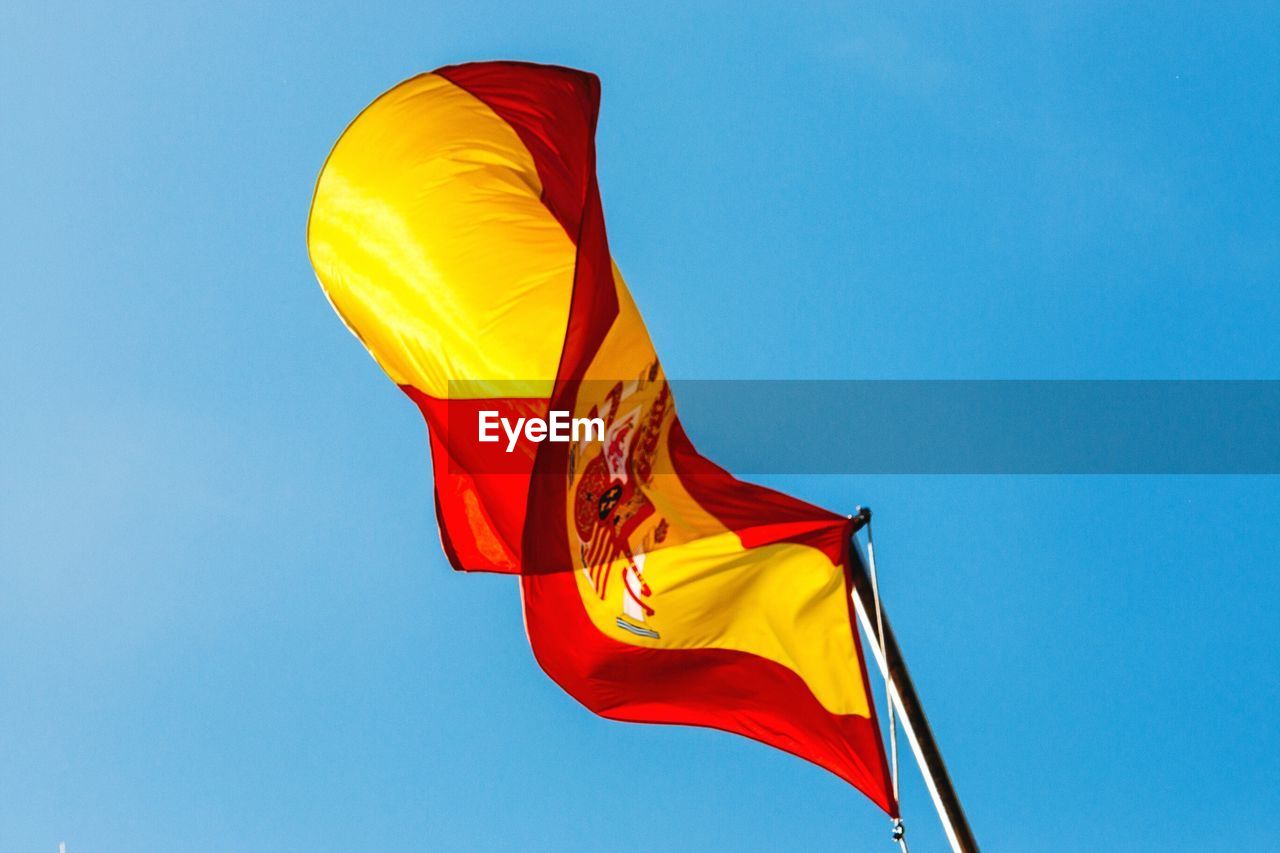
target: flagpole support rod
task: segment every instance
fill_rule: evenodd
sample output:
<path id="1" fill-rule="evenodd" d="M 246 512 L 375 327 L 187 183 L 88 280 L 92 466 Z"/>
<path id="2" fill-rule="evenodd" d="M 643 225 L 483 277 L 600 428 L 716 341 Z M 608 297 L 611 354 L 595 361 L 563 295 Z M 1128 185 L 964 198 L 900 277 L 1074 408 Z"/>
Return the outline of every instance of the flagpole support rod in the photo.
<path id="1" fill-rule="evenodd" d="M 851 537 L 854 545 L 857 541 L 853 534 L 868 526 L 867 561 L 872 568 L 870 574 L 856 547 L 852 547 L 849 561 L 854 589 L 853 598 L 858 617 L 886 685 L 890 710 L 891 730 L 894 717 L 899 719 L 936 809 L 953 853 L 976 853 L 979 849 L 945 765 L 893 632 L 879 600 L 877 579 L 874 573 L 874 545 L 870 538 L 871 509 L 859 505 L 854 516 Z M 894 825 L 894 840 L 905 850 L 904 829 L 899 818 Z M 895 775 L 895 801 L 897 796 Z"/>

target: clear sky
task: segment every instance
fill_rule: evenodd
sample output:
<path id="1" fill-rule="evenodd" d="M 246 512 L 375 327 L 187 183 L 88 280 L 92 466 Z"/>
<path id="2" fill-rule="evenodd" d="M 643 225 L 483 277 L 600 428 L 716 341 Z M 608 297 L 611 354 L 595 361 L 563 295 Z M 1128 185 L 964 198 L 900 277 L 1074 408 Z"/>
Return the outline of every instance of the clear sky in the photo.
<path id="1" fill-rule="evenodd" d="M 540 673 L 526 646 L 513 579 L 452 574 L 437 541 L 421 418 L 331 313 L 305 258 L 304 225 L 313 181 L 337 133 L 375 95 L 415 72 L 475 58 L 520 58 L 589 68 L 603 79 L 599 169 L 612 244 L 671 376 L 694 378 L 1277 378 L 1280 374 L 1280 13 L 1266 4 L 1012 4 L 973 10 L 893 4 L 562 4 L 57 4 L 20 0 L 0 5 L 0 851 L 248 850 L 583 849 L 890 850 L 887 821 L 843 782 L 791 757 L 718 732 L 617 724 L 591 717 Z M 873 505 L 886 602 L 977 834 L 988 850 L 1250 850 L 1280 840 L 1278 480 L 1267 477 L 790 477 L 768 481 L 835 510 Z M 917 776 L 908 770 L 904 809 L 915 852 L 940 849 L 941 837 Z"/>

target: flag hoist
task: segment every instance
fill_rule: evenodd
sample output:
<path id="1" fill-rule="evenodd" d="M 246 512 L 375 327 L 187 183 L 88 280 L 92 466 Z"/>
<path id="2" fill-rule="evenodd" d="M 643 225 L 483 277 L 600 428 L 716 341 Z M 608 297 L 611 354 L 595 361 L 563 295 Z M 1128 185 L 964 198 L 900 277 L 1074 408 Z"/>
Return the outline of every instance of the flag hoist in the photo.
<path id="1" fill-rule="evenodd" d="M 856 627 L 870 600 L 868 632 L 895 708 L 930 783 L 956 849 L 975 849 L 952 791 L 910 685 L 852 536 L 867 519 L 837 515 L 775 491 L 738 481 L 696 451 L 682 428 L 663 369 L 621 274 L 611 259 L 596 180 L 594 134 L 599 103 L 598 78 L 572 69 L 507 61 L 446 67 L 402 82 L 369 105 L 342 134 L 320 173 L 308 225 L 308 250 L 322 287 L 343 321 L 421 411 L 429 427 L 437 516 L 445 552 L 455 569 L 518 574 L 529 641 L 539 665 L 569 694 L 601 716 L 623 721 L 700 725 L 744 735 L 818 764 L 852 784 L 896 820 L 898 805 Z M 498 424 L 548 424 L 558 417 L 595 426 L 565 440 L 543 440 L 546 430 L 483 431 Z"/>

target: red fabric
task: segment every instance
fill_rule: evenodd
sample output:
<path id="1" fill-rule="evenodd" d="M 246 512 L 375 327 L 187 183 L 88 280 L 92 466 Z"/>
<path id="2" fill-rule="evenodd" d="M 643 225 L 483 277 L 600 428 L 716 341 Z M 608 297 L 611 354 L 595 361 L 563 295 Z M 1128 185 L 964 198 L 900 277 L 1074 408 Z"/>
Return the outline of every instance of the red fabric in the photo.
<path id="1" fill-rule="evenodd" d="M 477 442 L 478 411 L 491 410 L 508 419 L 533 416 L 546 417 L 547 399 L 514 399 L 442 400 L 426 395 L 411 386 L 400 387 L 417 404 L 429 426 L 437 518 L 449 563 L 457 570 L 520 573 L 525 565 L 521 544 L 526 518 L 530 478 L 534 462 L 533 446 L 522 440 L 511 454 L 506 451 L 507 439 L 503 434 L 497 443 Z"/>
<path id="2" fill-rule="evenodd" d="M 688 493 L 729 529 L 735 532 L 746 548 L 782 542 L 805 544 L 823 551 L 835 564 L 841 562 L 852 530 L 852 523 L 848 518 L 816 507 L 771 489 L 740 481 L 696 451 L 677 418 L 671 429 L 669 447 L 674 469 Z"/>
<path id="3" fill-rule="evenodd" d="M 486 104 L 515 130 L 532 155 L 542 184 L 542 200 L 578 248 L 568 327 L 558 375 L 554 409 L 570 410 L 572 383 L 583 374 L 619 312 L 597 181 L 594 139 L 599 103 L 599 81 L 593 74 L 565 68 L 514 62 L 494 62 L 445 67 L 436 72 Z"/>
<path id="4" fill-rule="evenodd" d="M 594 141 L 599 100 L 599 82 L 595 75 L 567 68 L 515 62 L 486 62 L 443 67 L 434 72 L 485 103 L 511 126 L 532 155 L 543 187 L 543 201 L 571 238 L 576 240 L 590 186 L 594 179 L 595 156 Z"/>

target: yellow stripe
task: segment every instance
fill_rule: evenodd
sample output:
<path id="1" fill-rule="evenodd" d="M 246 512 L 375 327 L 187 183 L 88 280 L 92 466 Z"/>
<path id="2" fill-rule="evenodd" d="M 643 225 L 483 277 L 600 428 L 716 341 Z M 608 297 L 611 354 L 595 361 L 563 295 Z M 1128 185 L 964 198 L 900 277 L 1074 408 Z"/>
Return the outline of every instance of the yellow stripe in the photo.
<path id="1" fill-rule="evenodd" d="M 541 187 L 533 159 L 512 128 L 483 103 L 440 76 L 427 73 L 404 82 L 377 99 L 348 128 L 336 144 L 318 179 L 308 229 L 308 250 L 322 286 L 340 316 L 393 380 L 437 397 L 549 397 L 563 342 L 570 302 L 575 254 L 572 242 L 540 200 Z"/>

